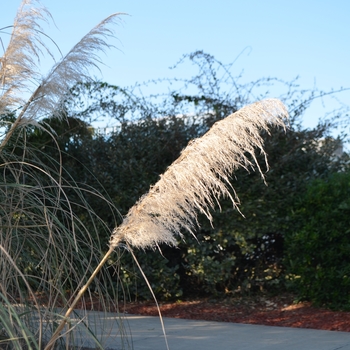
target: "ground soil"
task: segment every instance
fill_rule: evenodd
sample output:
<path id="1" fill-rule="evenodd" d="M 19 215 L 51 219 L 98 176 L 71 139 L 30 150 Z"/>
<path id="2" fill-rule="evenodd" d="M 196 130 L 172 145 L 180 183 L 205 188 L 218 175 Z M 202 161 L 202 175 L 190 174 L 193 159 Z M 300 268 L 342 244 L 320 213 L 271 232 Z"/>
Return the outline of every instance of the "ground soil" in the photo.
<path id="1" fill-rule="evenodd" d="M 255 297 L 233 298 L 222 300 L 213 300 L 203 299 L 187 301 L 169 302 L 160 303 L 160 309 L 163 317 L 179 318 L 197 320 L 203 320 L 276 326 L 306 328 L 350 332 L 350 312 L 338 311 L 334 311 L 324 308 L 319 308 L 314 306 L 308 302 L 295 303 L 295 298 L 291 295 L 285 295 L 271 297 L 263 296 Z M 135 302 L 125 304 L 122 311 L 129 314 L 134 314 L 152 316 L 158 316 L 158 311 L 154 302 Z"/>

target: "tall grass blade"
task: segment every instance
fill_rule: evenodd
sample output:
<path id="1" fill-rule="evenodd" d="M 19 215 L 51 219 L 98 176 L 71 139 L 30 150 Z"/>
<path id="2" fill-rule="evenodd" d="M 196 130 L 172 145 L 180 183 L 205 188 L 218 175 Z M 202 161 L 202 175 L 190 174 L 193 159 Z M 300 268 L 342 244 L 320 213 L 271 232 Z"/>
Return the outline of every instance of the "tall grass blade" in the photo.
<path id="1" fill-rule="evenodd" d="M 0 114 L 2 126 L 7 126 L 1 138 L 0 153 L 0 168 L 2 175 L 0 179 L 0 299 L 0 347 L 5 344 L 15 349 L 42 349 L 51 337 L 61 319 L 62 305 L 70 305 L 73 291 L 80 288 L 87 280 L 105 248 L 101 246 L 99 235 L 109 235 L 110 231 L 85 200 L 87 192 L 107 202 L 113 216 L 117 211 L 113 204 L 99 192 L 87 186 L 79 186 L 63 168 L 61 153 L 54 136 L 38 123 L 44 115 L 50 117 L 59 112 L 61 117 L 60 105 L 69 89 L 79 81 L 89 81 L 91 68 L 98 67 L 101 62 L 99 55 L 111 46 L 106 42 L 113 34 L 112 26 L 119 18 L 118 14 L 111 15 L 96 26 L 73 47 L 67 54 L 57 61 L 46 76 L 41 73 L 40 60 L 45 54 L 54 57 L 46 43 L 47 37 L 41 25 L 51 19 L 50 13 L 36 0 L 23 0 L 12 26 L 0 29 L 1 36 L 7 29 L 13 28 L 6 50 L 0 37 L 0 48 L 4 48 L 0 61 Z M 27 138 L 31 136 L 31 130 L 27 131 L 27 125 L 34 125 L 51 135 L 53 143 L 57 146 L 57 156 L 51 157 L 28 143 Z M 94 291 L 104 297 L 101 303 L 105 311 L 115 306 L 107 288 L 112 284 L 111 277 L 107 271 L 103 271 L 94 285 Z M 90 328 L 87 333 L 97 344 L 102 343 L 104 334 L 93 335 Z M 76 329 L 69 329 L 66 339 L 60 339 L 61 344 L 67 344 L 74 336 Z M 73 210 L 78 207 L 83 207 L 86 214 L 83 221 Z M 82 296 L 82 301 L 86 301 L 93 292 L 89 291 L 88 295 Z M 84 322 L 78 326 L 84 328 Z"/>

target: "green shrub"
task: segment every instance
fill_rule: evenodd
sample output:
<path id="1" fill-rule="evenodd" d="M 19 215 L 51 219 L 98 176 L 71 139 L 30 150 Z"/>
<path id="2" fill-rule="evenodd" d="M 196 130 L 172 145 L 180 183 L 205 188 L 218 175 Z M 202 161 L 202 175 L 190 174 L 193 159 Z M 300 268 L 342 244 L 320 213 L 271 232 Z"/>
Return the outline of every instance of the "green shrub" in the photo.
<path id="1" fill-rule="evenodd" d="M 143 275 L 144 274 L 148 281 L 156 298 L 160 300 L 176 299 L 183 295 L 182 290 L 179 284 L 180 280 L 179 276 L 177 272 L 179 267 L 178 265 L 174 265 L 157 250 L 135 250 L 134 254 L 142 270 L 142 274 L 133 257 L 129 252 L 119 255 L 120 259 L 118 264 L 116 264 L 117 270 L 112 273 L 112 278 L 115 284 L 112 287 L 112 292 L 117 289 L 119 298 L 124 294 L 124 300 L 149 300 L 153 298 L 151 292 Z M 170 249 L 164 246 L 164 250 L 170 250 Z"/>
<path id="2" fill-rule="evenodd" d="M 350 172 L 336 173 L 324 180 L 319 179 L 312 182 L 307 191 L 295 215 L 296 230 L 286 238 L 286 263 L 292 283 L 300 298 L 310 300 L 317 304 L 350 310 Z"/>
<path id="3" fill-rule="evenodd" d="M 340 167 L 331 156 L 339 141 L 331 139 L 320 148 L 318 140 L 325 137 L 329 131 L 329 126 L 320 124 L 313 130 L 302 130 L 297 123 L 309 101 L 300 100 L 300 106 L 294 101 L 289 104 L 291 123 L 289 131 L 271 129 L 271 134 L 263 133 L 264 145 L 272 168 L 265 175 L 267 187 L 258 172 L 248 172 L 244 169 L 237 169 L 231 182 L 241 200 L 240 209 L 244 216 L 232 208 L 230 200 L 220 200 L 221 209 L 211 213 L 214 219 L 212 228 L 205 216 L 199 218 L 200 226 L 196 233 L 197 239 L 187 234 L 185 242 L 179 241 L 178 249 L 163 249 L 164 257 L 155 252 L 137 254 L 143 269 L 150 268 L 150 280 L 159 286 L 164 285 L 164 289 L 157 289 L 156 298 L 171 297 L 183 293 L 184 297 L 197 296 L 204 293 L 208 295 L 230 294 L 236 291 L 247 293 L 263 290 L 277 292 L 285 285 L 282 265 L 284 236 L 291 230 L 291 212 L 296 200 L 304 192 L 310 179 L 326 175 Z M 97 112 L 105 112 L 121 122 L 114 133 L 104 136 L 84 132 L 84 124 L 80 122 L 81 129 L 77 128 L 71 133 L 67 133 L 67 125 L 56 125 L 55 120 L 46 121 L 60 136 L 57 141 L 67 153 L 62 155 L 65 165 L 74 177 L 106 194 L 123 215 L 150 187 L 176 158 L 191 139 L 198 138 L 216 121 L 239 108 L 240 99 L 230 99 L 218 93 L 214 100 L 210 88 L 195 95 L 172 94 L 158 97 L 157 101 L 142 99 L 128 90 L 102 83 L 76 85 L 73 96 L 68 100 L 66 113 L 71 116 L 70 125 L 75 126 L 75 112 L 82 99 L 90 102 L 78 116 L 87 120 Z M 132 259 L 124 256 L 122 264 L 126 272 L 129 295 L 141 298 L 150 295 Z M 109 227 L 115 226 L 115 218 L 109 215 L 106 206 L 95 198 L 87 198 L 93 208 Z M 210 81 L 210 71 L 204 67 L 201 86 L 205 86 L 205 80 Z M 39 147 L 45 147 L 45 152 L 49 152 L 48 144 L 42 146 L 43 139 L 33 135 Z M 261 169 L 266 170 L 264 155 L 257 155 Z M 156 282 L 156 265 L 162 272 Z M 176 279 L 174 284 L 162 283 L 166 280 Z M 100 236 L 101 241 L 106 243 L 109 238 Z M 195 114 L 185 112 L 194 108 Z M 176 288 L 169 292 L 170 284 Z M 78 160 L 84 159 L 84 167 Z M 78 210 L 80 216 L 85 213 Z"/>

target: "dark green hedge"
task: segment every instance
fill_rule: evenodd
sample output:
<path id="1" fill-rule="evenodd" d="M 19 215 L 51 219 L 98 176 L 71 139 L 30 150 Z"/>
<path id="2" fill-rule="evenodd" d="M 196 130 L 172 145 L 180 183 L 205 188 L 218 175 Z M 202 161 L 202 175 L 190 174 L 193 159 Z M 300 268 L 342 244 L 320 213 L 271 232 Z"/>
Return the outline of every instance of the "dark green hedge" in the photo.
<path id="1" fill-rule="evenodd" d="M 312 182 L 298 206 L 294 217 L 296 228 L 294 232 L 286 237 L 286 264 L 288 268 L 289 277 L 295 290 L 300 298 L 310 300 L 317 304 L 330 306 L 335 308 L 350 309 L 350 172 L 338 172 L 325 179 L 318 179 Z"/>
<path id="2" fill-rule="evenodd" d="M 308 184 L 315 178 L 326 178 L 332 173 L 340 169 L 340 163 L 331 156 L 340 142 L 329 137 L 331 124 L 321 124 L 310 130 L 304 130 L 300 124 L 303 113 L 309 106 L 314 96 L 313 92 L 297 91 L 294 82 L 280 85 L 285 92 L 283 99 L 290 113 L 290 127 L 286 130 L 271 130 L 271 135 L 263 134 L 270 169 L 266 174 L 267 187 L 260 175 L 252 169 L 241 169 L 232 175 L 232 183 L 241 201 L 240 209 L 244 216 L 232 208 L 230 201 L 221 201 L 221 209 L 214 212 L 213 228 L 205 219 L 200 217 L 196 238 L 184 232 L 184 241 L 180 240 L 177 248 L 161 247 L 162 254 L 157 251 L 135 251 L 136 256 L 147 276 L 158 298 L 174 298 L 203 295 L 231 295 L 236 292 L 249 293 L 262 290 L 279 291 L 285 285 L 284 262 L 285 237 L 291 237 L 297 228 L 293 214 L 299 199 L 306 192 Z M 174 90 L 171 83 L 178 85 L 179 81 L 170 82 L 168 93 L 147 98 L 131 89 L 123 89 L 103 83 L 81 84 L 72 89 L 72 96 L 68 96 L 64 112 L 68 117 L 69 124 L 52 119 L 46 121 L 56 132 L 65 169 L 80 186 L 86 188 L 85 198 L 97 214 L 111 230 L 122 220 L 110 210 L 114 205 L 124 216 L 128 210 L 150 187 L 176 158 L 191 139 L 201 136 L 214 123 L 250 102 L 246 91 L 253 91 L 255 87 L 269 87 L 273 80 L 277 85 L 277 80 L 265 79 L 242 86 L 230 74 L 226 67 L 204 52 L 197 52 L 186 57 L 199 68 L 197 75 L 183 82 L 184 86 Z M 151 295 L 131 255 L 124 251 L 120 260 L 117 253 L 110 261 L 110 273 L 116 283 L 112 286 L 129 296 L 149 299 Z M 90 120 L 105 114 L 118 122 L 118 129 L 107 137 L 94 134 L 81 119 Z M 47 154 L 56 150 L 56 145 L 35 131 L 27 137 L 37 147 Z M 86 218 L 86 213 L 79 206 L 79 198 L 73 198 L 74 209 L 86 226 L 92 225 Z M 110 206 L 95 195 L 89 193 L 89 188 L 98 188 L 111 202 Z M 109 237 L 104 231 L 98 238 L 107 248 Z M 265 170 L 265 161 L 257 154 L 261 168 Z M 224 72 L 225 79 L 218 79 L 218 72 Z M 320 148 L 320 138 L 325 140 Z"/>

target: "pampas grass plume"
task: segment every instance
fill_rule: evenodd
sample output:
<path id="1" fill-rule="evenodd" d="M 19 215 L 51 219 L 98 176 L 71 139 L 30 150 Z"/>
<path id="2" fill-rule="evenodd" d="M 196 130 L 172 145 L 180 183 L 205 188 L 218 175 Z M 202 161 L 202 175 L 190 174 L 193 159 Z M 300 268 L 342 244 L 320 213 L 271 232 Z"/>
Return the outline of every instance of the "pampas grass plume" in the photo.
<path id="1" fill-rule="evenodd" d="M 154 247 L 161 243 L 176 245 L 176 235 L 181 237 L 184 229 L 192 233 L 196 225 L 198 213 L 202 213 L 212 222 L 212 217 L 210 212 L 223 196 L 228 196 L 236 207 L 238 203 L 238 199 L 230 185 L 230 178 L 235 169 L 242 167 L 247 169 L 256 167 L 263 176 L 255 155 L 257 149 L 266 157 L 260 132 L 263 130 L 268 131 L 270 125 L 285 127 L 284 118 L 288 118 L 288 113 L 282 102 L 276 99 L 267 99 L 245 107 L 216 123 L 212 127 L 205 135 L 192 141 L 182 152 L 180 156 L 166 171 L 159 180 L 130 210 L 120 226 L 115 228 L 111 235 L 110 245 L 113 249 L 122 241 L 139 248 Z"/>
<path id="2" fill-rule="evenodd" d="M 99 55 L 111 47 L 107 40 L 114 36 L 112 27 L 119 19 L 121 13 L 112 14 L 99 23 L 78 42 L 68 53 L 55 63 L 47 75 L 43 76 L 40 71 L 40 59 L 44 52 L 54 59 L 54 56 L 43 39 L 49 39 L 43 32 L 41 22 L 47 22 L 52 16 L 45 7 L 41 7 L 39 0 L 23 0 L 15 18 L 9 43 L 3 55 L 0 59 L 0 114 L 8 112 L 13 108 L 21 107 L 20 119 L 22 119 L 21 124 L 33 124 L 32 121 L 37 121 L 40 117 L 54 115 L 60 116 L 60 108 L 70 88 L 77 82 L 84 81 L 93 81 L 90 74 L 93 67 L 98 69 L 102 62 Z M 28 92 L 30 96 L 27 100 Z"/>

